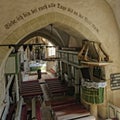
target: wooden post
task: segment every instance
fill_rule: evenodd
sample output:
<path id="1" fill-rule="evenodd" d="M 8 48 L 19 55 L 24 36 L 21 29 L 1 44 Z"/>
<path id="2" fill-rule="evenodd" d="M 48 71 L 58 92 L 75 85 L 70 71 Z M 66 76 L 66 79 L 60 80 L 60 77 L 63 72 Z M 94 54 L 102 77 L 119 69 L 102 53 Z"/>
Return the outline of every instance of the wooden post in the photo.
<path id="1" fill-rule="evenodd" d="M 80 96 L 81 98 L 80 91 L 80 80 L 79 82 L 80 76 L 80 69 L 76 68 L 75 69 L 75 92 L 77 100 L 80 102 Z"/>
<path id="2" fill-rule="evenodd" d="M 34 98 L 36 97 L 32 98 L 32 119 L 35 119 L 36 117 L 36 98 Z"/>
<path id="3" fill-rule="evenodd" d="M 95 116 L 96 120 L 98 120 L 98 115 L 97 104 L 92 104 L 91 103 L 90 108 L 91 115 Z"/>
<path id="4" fill-rule="evenodd" d="M 16 94 L 16 100 L 19 101 L 19 90 L 18 79 L 18 75 L 16 73 L 15 78 L 15 82 Z"/>
<path id="5" fill-rule="evenodd" d="M 22 106 L 23 102 L 23 98 L 21 96 L 19 103 L 18 101 L 17 106 L 15 116 L 15 120 L 20 120 L 21 116 Z"/>

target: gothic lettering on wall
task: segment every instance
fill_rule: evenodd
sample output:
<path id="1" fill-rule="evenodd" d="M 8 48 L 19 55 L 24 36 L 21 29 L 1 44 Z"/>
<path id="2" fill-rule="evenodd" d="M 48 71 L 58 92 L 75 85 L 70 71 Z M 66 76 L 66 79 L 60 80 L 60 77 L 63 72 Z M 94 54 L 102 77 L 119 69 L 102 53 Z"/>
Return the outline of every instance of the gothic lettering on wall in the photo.
<path id="1" fill-rule="evenodd" d="M 51 3 L 49 4 L 45 4 L 36 8 L 34 8 L 19 15 L 18 15 L 13 19 L 8 22 L 4 25 L 5 29 L 9 29 L 13 26 L 17 24 L 19 22 L 29 17 L 30 17 L 30 16 L 43 11 L 48 10 L 52 8 L 54 8 L 58 9 L 67 13 L 69 13 L 74 16 L 77 17 L 85 22 L 91 27 L 92 27 L 98 34 L 99 30 L 94 23 L 91 22 L 89 18 L 83 15 L 79 12 L 70 7 L 65 6 L 59 3 Z"/>

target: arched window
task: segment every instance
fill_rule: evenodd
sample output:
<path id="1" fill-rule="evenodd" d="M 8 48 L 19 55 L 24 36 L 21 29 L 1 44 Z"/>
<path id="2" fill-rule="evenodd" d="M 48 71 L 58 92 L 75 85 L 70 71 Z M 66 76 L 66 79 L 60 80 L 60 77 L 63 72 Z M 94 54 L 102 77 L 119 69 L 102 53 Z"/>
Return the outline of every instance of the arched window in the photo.
<path id="1" fill-rule="evenodd" d="M 55 48 L 52 43 L 51 44 L 49 41 L 48 46 L 50 46 L 48 49 L 48 56 L 50 57 L 55 56 Z"/>

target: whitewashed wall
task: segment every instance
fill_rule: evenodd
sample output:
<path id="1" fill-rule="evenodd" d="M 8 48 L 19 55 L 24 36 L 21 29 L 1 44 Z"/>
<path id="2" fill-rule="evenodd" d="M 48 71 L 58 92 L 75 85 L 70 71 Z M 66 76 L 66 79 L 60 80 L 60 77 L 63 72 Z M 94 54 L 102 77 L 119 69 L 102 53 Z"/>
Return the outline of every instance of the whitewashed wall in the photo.
<path id="1" fill-rule="evenodd" d="M 107 78 L 109 81 L 109 75 L 114 72 L 119 72 L 120 70 L 120 39 L 118 27 L 115 17 L 111 8 L 105 0 L 65 0 L 60 0 L 62 1 L 54 0 L 35 0 L 37 1 L 29 0 L 21 0 L 17 1 L 11 0 L 1 0 L 0 5 L 0 43 L 4 44 L 11 43 L 16 43 L 18 42 L 27 35 L 32 32 L 38 29 L 42 28 L 51 23 L 53 23 L 59 26 L 66 31 L 73 34 L 78 36 L 80 34 L 90 40 L 98 41 L 101 42 L 104 49 L 110 56 L 111 60 L 113 60 L 113 64 L 107 69 L 106 68 L 107 74 Z M 0 47 L 0 81 L 0 86 L 4 86 L 4 79 L 2 79 L 4 75 L 4 65 L 8 55 L 9 55 L 10 51 L 8 52 L 9 49 L 5 47 Z M 110 91 L 111 93 L 110 95 L 112 98 L 112 102 L 119 101 L 120 98 L 118 97 L 119 91 L 115 92 L 116 93 Z M 4 97 L 4 87 L 0 87 L 0 101 L 3 101 Z M 2 103 L 0 103 L 1 108 L 2 110 Z M 116 103 L 116 104 L 120 106 L 120 103 Z M 114 99 L 111 95 L 114 94 Z M 79 38 L 78 41 L 76 42 L 79 42 Z"/>

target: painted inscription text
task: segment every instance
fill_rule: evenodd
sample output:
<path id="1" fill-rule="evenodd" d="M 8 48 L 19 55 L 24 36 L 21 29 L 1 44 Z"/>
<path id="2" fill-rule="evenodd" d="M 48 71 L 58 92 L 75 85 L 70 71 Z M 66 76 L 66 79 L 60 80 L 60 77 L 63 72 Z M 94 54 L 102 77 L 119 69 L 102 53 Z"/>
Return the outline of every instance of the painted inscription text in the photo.
<path id="1" fill-rule="evenodd" d="M 32 15 L 36 14 L 43 11 L 48 10 L 51 8 L 56 8 L 60 10 L 71 14 L 72 15 L 76 16 L 74 17 L 79 17 L 80 19 L 84 21 L 89 25 L 90 25 L 98 34 L 99 30 L 94 23 L 91 22 L 87 17 L 83 15 L 79 12 L 70 7 L 65 7 L 67 6 L 62 5 L 59 3 L 51 3 L 49 4 L 44 4 L 44 5 L 37 8 L 34 8 L 21 14 L 17 16 L 12 20 L 11 20 L 7 23 L 4 25 L 5 29 L 9 29 L 13 26 L 20 22 L 20 21 L 24 20 Z"/>

